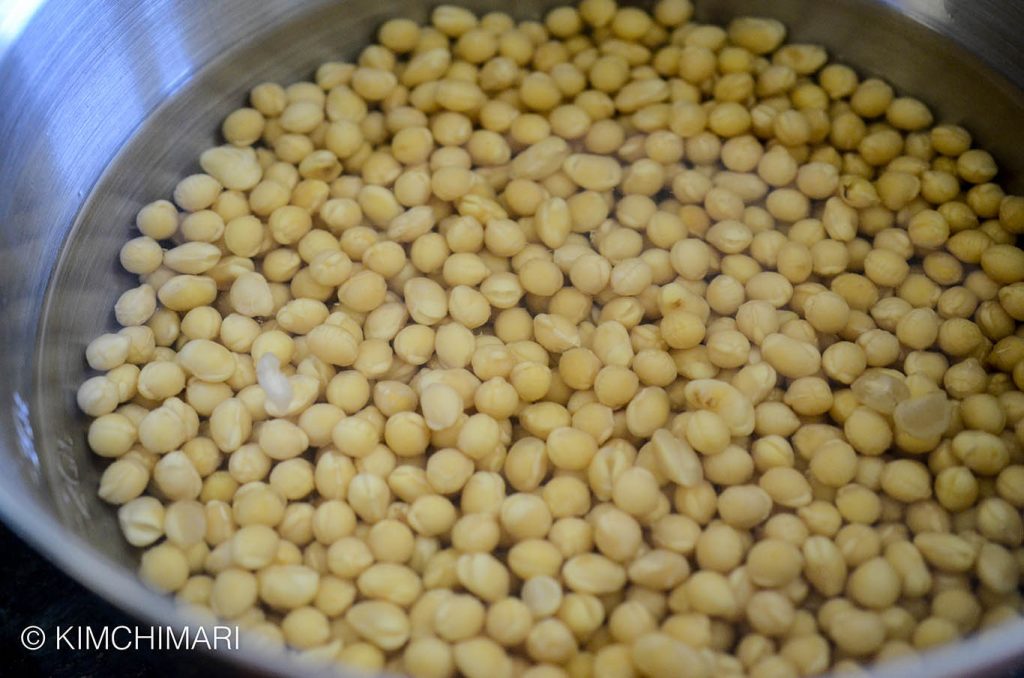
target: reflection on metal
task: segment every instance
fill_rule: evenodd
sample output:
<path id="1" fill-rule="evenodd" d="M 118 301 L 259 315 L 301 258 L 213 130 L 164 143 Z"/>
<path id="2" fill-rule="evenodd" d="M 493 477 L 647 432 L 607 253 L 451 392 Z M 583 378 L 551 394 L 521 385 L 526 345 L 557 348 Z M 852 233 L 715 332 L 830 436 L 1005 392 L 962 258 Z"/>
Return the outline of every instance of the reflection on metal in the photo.
<path id="1" fill-rule="evenodd" d="M 322 60 L 353 58 L 383 19 L 401 15 L 421 22 L 435 3 L 411 3 L 406 0 L 47 0 L 0 0 L 0 140 L 0 345 L 0 403 L 14 403 L 0 408 L 0 515 L 66 571 L 103 596 L 154 624 L 183 619 L 171 602 L 145 589 L 133 576 L 137 554 L 121 540 L 114 511 L 99 500 L 95 491 L 103 465 L 84 445 L 84 420 L 75 412 L 74 390 L 86 375 L 81 353 L 87 341 L 112 326 L 109 308 L 132 279 L 117 269 L 117 251 L 130 233 L 135 211 L 145 202 L 169 195 L 179 177 L 195 170 L 197 154 L 213 142 L 223 116 L 243 103 L 249 87 L 264 80 L 290 82 L 309 75 Z M 834 56 L 868 74 L 885 75 L 902 90 L 935 105 L 939 120 L 966 124 L 981 144 L 994 149 L 1011 187 L 1024 193 L 1024 97 L 1019 89 L 1024 83 L 1024 3 L 1001 0 L 773 0 L 697 0 L 699 19 L 723 22 L 743 13 L 770 14 L 787 23 L 793 40 L 823 42 Z M 1023 652 L 1020 624 L 934 656 L 915 670 L 936 677 L 988 670 Z M 481 11 L 501 10 L 529 19 L 566 0 L 527 0 L 513 4 L 496 0 L 455 0 Z M 280 660 L 250 649 L 232 653 L 230 658 L 259 673 L 286 671 Z"/>
<path id="2" fill-rule="evenodd" d="M 39 458 L 35 447 L 34 436 L 30 419 L 30 412 L 27 404 L 18 391 L 12 394 L 15 433 L 21 458 L 26 463 L 23 463 L 24 472 L 30 476 L 32 482 L 37 483 L 41 482 L 41 471 Z"/>
<path id="3" fill-rule="evenodd" d="M 61 505 L 61 514 L 71 521 L 78 530 L 85 528 L 91 516 L 91 508 L 93 504 L 90 500 L 96 489 L 92 484 L 87 486 L 82 483 L 78 466 L 75 456 L 75 442 L 71 436 L 66 436 L 57 441 L 56 452 L 56 467 L 58 474 L 57 482 L 52 490 Z"/>
<path id="4" fill-rule="evenodd" d="M 4 54 L 42 4 L 44 0 L 0 0 L 0 60 Z"/>

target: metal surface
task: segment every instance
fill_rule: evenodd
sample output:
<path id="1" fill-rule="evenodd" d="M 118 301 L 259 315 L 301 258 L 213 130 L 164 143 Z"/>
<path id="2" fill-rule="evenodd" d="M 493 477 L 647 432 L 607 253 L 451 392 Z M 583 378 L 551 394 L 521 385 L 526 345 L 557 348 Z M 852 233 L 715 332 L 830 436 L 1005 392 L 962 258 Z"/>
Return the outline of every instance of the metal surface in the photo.
<path id="1" fill-rule="evenodd" d="M 134 213 L 144 202 L 167 196 L 178 178 L 196 169 L 197 153 L 213 142 L 222 116 L 242 103 L 249 86 L 264 80 L 290 81 L 308 76 L 323 59 L 352 58 L 380 21 L 393 15 L 424 19 L 429 5 L 390 0 L 154 0 L 130 2 L 49 0 L 22 26 L 0 21 L 0 139 L 5 140 L 0 162 L 0 453 L 0 512 L 6 522 L 74 577 L 129 612 L 151 621 L 185 622 L 169 601 L 146 590 L 133 576 L 136 555 L 121 539 L 113 511 L 94 496 L 101 466 L 84 446 L 83 423 L 74 406 L 74 390 L 85 374 L 82 353 L 86 341 L 112 326 L 112 302 L 132 281 L 117 268 L 117 248 L 130 236 Z M 698 0 L 698 17 L 719 22 L 741 13 L 769 14 L 788 23 L 792 39 L 822 42 L 839 58 L 866 73 L 883 75 L 903 90 L 933 104 L 939 120 L 963 123 L 1001 161 L 1003 180 L 1020 193 L 1024 184 L 1024 42 L 1024 5 L 1008 0 L 774 0 Z M 921 665 L 887 669 L 897 676 L 913 669 L 934 677 L 992 670 L 1024 655 L 1024 625 L 1017 623 L 928 656 Z M 466 2 L 475 9 L 501 9 L 534 18 L 558 0 L 529 0 L 512 5 L 492 0 Z M 287 665 L 256 650 L 233 651 L 228 659 L 265 672 L 285 671 Z"/>

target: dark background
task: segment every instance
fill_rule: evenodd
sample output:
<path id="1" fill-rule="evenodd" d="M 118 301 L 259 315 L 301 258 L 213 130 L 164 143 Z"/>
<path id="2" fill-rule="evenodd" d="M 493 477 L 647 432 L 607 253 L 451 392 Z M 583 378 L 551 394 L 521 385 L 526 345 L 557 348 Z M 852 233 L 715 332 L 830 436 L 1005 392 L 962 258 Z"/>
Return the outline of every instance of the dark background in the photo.
<path id="1" fill-rule="evenodd" d="M 119 678 L 195 675 L 241 676 L 239 672 L 231 669 L 204 652 L 133 650 L 55 650 L 52 640 L 55 627 L 74 625 L 91 626 L 98 632 L 102 626 L 133 625 L 140 623 L 102 600 L 65 575 L 33 550 L 0 522 L 0 661 L 0 675 L 24 678 L 46 677 L 115 676 Z M 38 651 L 30 652 L 21 645 L 20 636 L 22 629 L 30 624 L 42 627 L 50 640 Z"/>

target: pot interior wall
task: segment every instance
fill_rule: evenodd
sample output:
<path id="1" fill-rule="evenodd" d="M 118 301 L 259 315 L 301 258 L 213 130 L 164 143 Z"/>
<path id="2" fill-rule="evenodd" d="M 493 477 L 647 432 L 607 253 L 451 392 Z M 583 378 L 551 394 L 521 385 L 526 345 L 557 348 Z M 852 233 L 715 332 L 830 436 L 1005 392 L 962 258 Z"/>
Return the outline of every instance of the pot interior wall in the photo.
<path id="1" fill-rule="evenodd" d="M 227 113 L 245 103 L 247 90 L 263 80 L 286 82 L 309 76 L 322 60 L 354 58 L 382 20 L 395 16 L 426 20 L 428 7 L 395 0 L 310 1 L 300 7 L 283 0 L 255 4 L 239 0 L 198 4 L 183 1 L 147 3 L 133 11 L 127 25 L 101 2 L 88 3 L 110 35 L 90 34 L 103 48 L 79 44 L 68 55 L 109 61 L 110 67 L 85 66 L 78 81 L 71 65 L 61 67 L 65 82 L 48 85 L 46 101 L 31 101 L 48 126 L 54 148 L 31 146 L 40 163 L 23 171 L 12 190 L 6 212 L 0 211 L 6 231 L 20 215 L 22 228 L 39 230 L 20 237 L 5 232 L 0 251 L 1 282 L 12 281 L 4 311 L 7 327 L 0 331 L 4 346 L 37 344 L 34 360 L 6 358 L 3 366 L 13 377 L 0 395 L 16 397 L 11 422 L 4 421 L 4 462 L 15 471 L 0 482 L 23 494 L 26 507 L 55 519 L 126 578 L 138 555 L 121 539 L 114 510 L 95 497 L 103 464 L 85 447 L 85 421 L 75 406 L 75 389 L 88 376 L 82 352 L 90 339 L 115 327 L 111 309 L 120 292 L 137 283 L 117 265 L 117 250 L 134 232 L 134 215 L 145 202 L 168 197 L 179 178 L 197 170 L 197 154 L 217 141 L 220 122 Z M 980 59 L 926 27 L 954 18 L 941 2 L 818 0 L 708 0 L 698 3 L 700 19 L 722 22 L 742 13 L 770 14 L 789 24 L 791 39 L 824 43 L 832 53 L 864 74 L 883 75 L 900 89 L 933 105 L 937 120 L 965 124 L 985 148 L 992 149 L 1006 172 L 1000 178 L 1020 193 L 1024 171 L 1022 110 L 1021 73 L 1015 70 L 1008 81 L 987 68 L 984 61 L 1001 65 L 1000 42 L 979 47 Z M 476 10 L 504 10 L 521 17 L 539 18 L 555 0 L 529 0 L 510 5 L 492 0 L 466 2 Z M 79 105 L 92 101 L 84 127 L 59 106 L 73 94 Z M 1024 9 L 1005 3 L 973 3 L 982 12 L 997 4 L 1024 28 Z M 5 63 L 5 77 L 44 77 L 38 71 Z M 59 195 L 55 205 L 41 205 L 47 195 L 37 184 L 52 181 Z M 79 204 L 105 164 L 105 169 L 81 210 Z M 61 19 L 45 7 L 36 22 Z M 962 43 L 966 23 L 948 29 Z M 1008 53 L 1020 55 L 1020 45 Z"/>

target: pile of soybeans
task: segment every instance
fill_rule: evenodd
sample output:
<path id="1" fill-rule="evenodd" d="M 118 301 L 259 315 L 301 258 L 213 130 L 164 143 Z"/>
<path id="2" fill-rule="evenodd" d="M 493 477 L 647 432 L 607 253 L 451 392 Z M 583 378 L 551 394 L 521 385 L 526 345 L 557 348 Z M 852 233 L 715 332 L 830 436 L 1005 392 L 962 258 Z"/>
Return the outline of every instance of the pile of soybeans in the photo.
<path id="1" fill-rule="evenodd" d="M 724 27 L 694 23 L 689 0 L 660 0 L 650 13 L 609 0 L 586 0 L 531 22 L 440 5 L 427 26 L 390 19 L 353 63 L 325 62 L 310 82 L 259 84 L 223 124 L 224 145 L 202 152 L 197 172 L 137 214 L 138 235 L 121 248 L 120 263 L 140 281 L 115 303 L 118 331 L 94 339 L 85 354 L 94 375 L 77 391 L 92 451 L 108 460 L 98 494 L 114 506 L 126 540 L 141 550 L 141 577 L 154 588 L 310 660 L 425 677 L 805 676 L 918 654 L 1020 615 L 1024 528 L 1024 253 L 1013 242 L 1024 230 L 1024 198 L 1003 193 L 993 158 L 959 125 L 936 124 L 928 106 L 829 58 L 822 46 L 785 43 L 785 26 L 769 18 L 738 18 Z"/>

